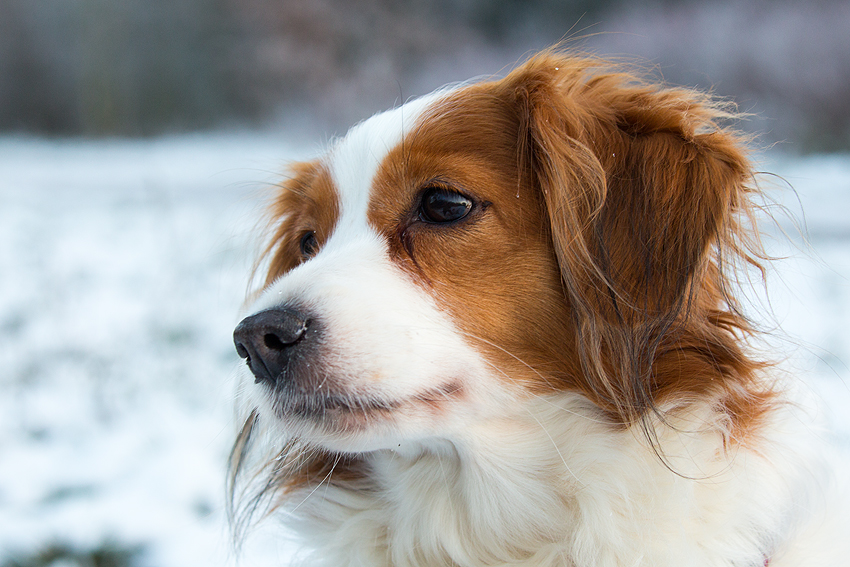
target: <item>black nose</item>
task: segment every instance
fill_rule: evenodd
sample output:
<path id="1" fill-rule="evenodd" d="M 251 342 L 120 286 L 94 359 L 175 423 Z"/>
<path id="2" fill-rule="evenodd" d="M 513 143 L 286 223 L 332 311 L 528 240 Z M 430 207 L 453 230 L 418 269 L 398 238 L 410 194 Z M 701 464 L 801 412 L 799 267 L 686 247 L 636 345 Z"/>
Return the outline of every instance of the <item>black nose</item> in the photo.
<path id="1" fill-rule="evenodd" d="M 245 359 L 257 382 L 266 381 L 273 387 L 285 372 L 296 345 L 305 336 L 310 322 L 305 316 L 293 310 L 285 308 L 277 308 L 264 311 L 243 319 L 234 330 L 234 342 L 238 355 Z"/>

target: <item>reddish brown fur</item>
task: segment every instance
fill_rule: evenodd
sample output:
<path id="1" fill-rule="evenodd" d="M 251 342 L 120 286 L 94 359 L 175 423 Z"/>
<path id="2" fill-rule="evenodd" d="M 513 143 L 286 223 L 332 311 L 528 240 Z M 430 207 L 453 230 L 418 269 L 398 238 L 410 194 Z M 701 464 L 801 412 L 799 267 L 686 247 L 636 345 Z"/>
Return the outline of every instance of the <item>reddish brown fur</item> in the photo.
<path id="1" fill-rule="evenodd" d="M 731 424 L 731 442 L 744 442 L 773 401 L 771 392 L 758 386 L 756 376 L 762 365 L 747 356 L 743 342 L 751 329 L 728 294 L 734 283 L 731 265 L 756 262 L 744 246 L 747 234 L 738 219 L 749 214 L 750 168 L 742 138 L 716 124 L 728 116 L 707 95 L 649 84 L 595 60 L 546 52 L 531 59 L 503 79 L 471 85 L 448 94 L 384 161 L 374 184 L 368 221 L 385 237 L 394 260 L 422 283 L 504 379 L 524 384 L 532 392 L 579 391 L 593 401 L 614 425 L 627 426 L 692 400 L 709 400 Z M 297 165 L 295 179 L 286 184 L 272 214 L 286 219 L 275 232 L 267 252 L 271 257 L 268 284 L 298 263 L 298 237 L 309 226 L 325 241 L 338 211 L 328 176 L 318 164 Z M 410 222 L 422 188 L 436 182 L 454 187 L 484 204 L 465 221 L 450 228 Z M 285 483 L 290 487 L 310 483 L 336 459 L 323 453 Z"/>
<path id="2" fill-rule="evenodd" d="M 335 226 L 339 213 L 338 195 L 330 175 L 326 168 L 317 162 L 306 162 L 291 165 L 290 178 L 281 185 L 270 211 L 270 220 L 276 227 L 263 254 L 271 259 L 265 279 L 265 287 L 303 261 L 300 252 L 300 240 L 306 232 L 314 230 L 319 246 L 329 238 Z"/>
<path id="3" fill-rule="evenodd" d="M 724 292 L 731 286 L 720 257 L 739 255 L 743 231 L 736 220 L 748 205 L 750 171 L 740 138 L 714 124 L 723 115 L 706 95 L 643 84 L 632 76 L 599 70 L 599 61 L 548 54 L 539 55 L 502 80 L 466 87 L 441 102 L 387 159 L 375 183 L 370 222 L 384 233 L 399 262 L 428 285 L 472 341 L 508 380 L 524 382 L 533 391 L 580 390 L 618 422 L 630 425 L 662 405 L 697 399 L 714 399 L 728 409 L 739 435 L 761 414 L 770 395 L 755 388 L 754 373 L 761 367 L 746 356 L 740 342 L 749 329 Z M 397 228 L 416 201 L 418 190 L 436 178 L 490 205 L 469 222 L 451 229 L 414 225 L 406 248 Z"/>

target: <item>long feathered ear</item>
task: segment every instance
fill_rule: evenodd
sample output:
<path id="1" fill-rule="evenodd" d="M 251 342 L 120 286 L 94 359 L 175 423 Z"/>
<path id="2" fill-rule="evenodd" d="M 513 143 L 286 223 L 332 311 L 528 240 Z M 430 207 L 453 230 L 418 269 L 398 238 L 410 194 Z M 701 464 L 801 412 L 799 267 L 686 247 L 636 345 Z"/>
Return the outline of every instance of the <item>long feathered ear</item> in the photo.
<path id="1" fill-rule="evenodd" d="M 600 400 L 628 420 L 639 416 L 652 407 L 663 384 L 655 367 L 660 352 L 700 326 L 700 319 L 723 316 L 723 324 L 701 325 L 705 333 L 747 327 L 727 302 L 723 257 L 726 250 L 740 254 L 738 216 L 748 204 L 747 183 L 752 174 L 739 137 L 717 126 L 717 121 L 728 116 L 707 95 L 649 85 L 628 74 L 603 70 L 597 60 L 565 57 L 552 52 L 536 56 L 504 79 L 521 110 L 520 154 L 543 196 L 548 212 L 554 246 L 575 320 L 585 371 L 594 378 Z"/>
<path id="2" fill-rule="evenodd" d="M 334 187 L 325 168 L 318 161 L 290 163 L 287 177 L 278 186 L 266 212 L 265 245 L 254 267 L 254 276 L 263 275 L 263 287 L 268 286 L 303 261 L 300 252 L 300 240 L 306 231 L 313 231 L 317 240 L 324 241 L 328 239 L 338 216 L 339 208 Z"/>

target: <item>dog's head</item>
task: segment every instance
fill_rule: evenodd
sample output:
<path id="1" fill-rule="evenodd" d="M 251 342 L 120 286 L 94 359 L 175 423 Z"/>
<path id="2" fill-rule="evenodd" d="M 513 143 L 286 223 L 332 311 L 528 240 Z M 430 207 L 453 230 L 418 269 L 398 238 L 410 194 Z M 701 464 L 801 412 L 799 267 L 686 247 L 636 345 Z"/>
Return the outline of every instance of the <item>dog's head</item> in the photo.
<path id="1" fill-rule="evenodd" d="M 708 97 L 689 91 L 660 88 L 606 67 L 596 60 L 546 52 L 531 59 L 501 80 L 450 87 L 359 123 L 320 159 L 296 165 L 274 201 L 265 287 L 235 332 L 236 347 L 252 372 L 255 415 L 273 424 L 284 440 L 296 439 L 319 450 L 317 460 L 383 449 L 399 450 L 453 439 L 470 429 L 518 410 L 526 399 L 568 391 L 585 397 L 613 427 L 629 425 L 651 412 L 697 399 L 711 400 L 740 430 L 759 415 L 764 399 L 749 388 L 755 366 L 742 351 L 739 334 L 748 328 L 729 298 L 727 264 L 745 258 L 739 217 L 749 211 L 749 165 L 739 138 L 716 123 L 727 116 Z"/>

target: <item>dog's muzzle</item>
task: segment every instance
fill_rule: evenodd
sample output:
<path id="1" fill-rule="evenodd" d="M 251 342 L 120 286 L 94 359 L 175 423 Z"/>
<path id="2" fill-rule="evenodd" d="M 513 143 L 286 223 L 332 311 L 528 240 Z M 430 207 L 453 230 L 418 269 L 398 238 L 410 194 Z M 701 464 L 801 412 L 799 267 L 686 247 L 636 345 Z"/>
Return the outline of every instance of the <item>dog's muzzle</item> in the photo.
<path id="1" fill-rule="evenodd" d="M 263 311 L 242 320 L 234 330 L 234 342 L 238 355 L 245 359 L 248 366 L 255 377 L 255 383 L 265 382 L 272 388 L 284 379 L 291 360 L 304 341 L 311 321 L 301 313 L 292 309 L 281 307 Z"/>

